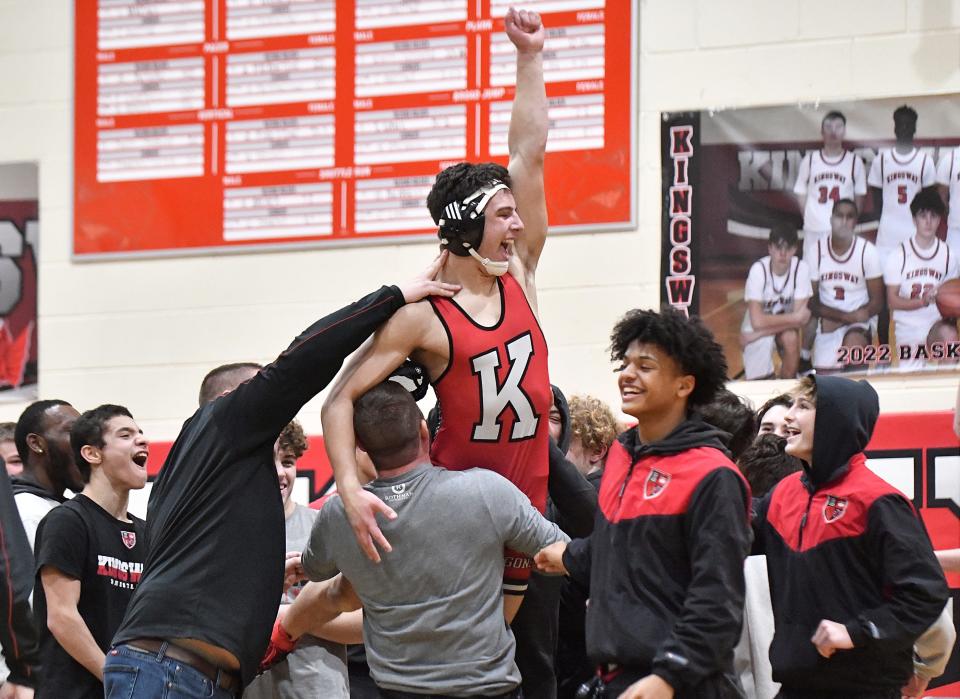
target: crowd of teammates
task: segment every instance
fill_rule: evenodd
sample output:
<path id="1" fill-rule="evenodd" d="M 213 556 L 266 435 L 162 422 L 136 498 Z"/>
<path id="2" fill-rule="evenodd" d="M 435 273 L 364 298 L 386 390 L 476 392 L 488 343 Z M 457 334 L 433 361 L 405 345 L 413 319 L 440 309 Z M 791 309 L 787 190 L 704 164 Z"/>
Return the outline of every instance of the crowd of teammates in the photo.
<path id="1" fill-rule="evenodd" d="M 812 369 L 820 373 L 873 370 L 896 366 L 903 371 L 957 364 L 957 318 L 943 318 L 935 302 L 940 285 L 960 275 L 960 147 L 943 153 L 938 162 L 914 144 L 918 113 L 905 104 L 893 112 L 896 144 L 879 152 L 867 172 L 861 157 L 844 147 L 846 120 L 841 112 L 831 111 L 822 119 L 823 148 L 807 151 L 800 162 L 794 190 L 803 212 L 802 256 L 797 234 L 788 227 L 776 227 L 770 233 L 768 255 L 751 265 L 745 289 L 746 312 L 740 332 L 745 379 L 790 378 Z M 875 244 L 856 233 L 868 188 L 873 192 L 873 208 L 880 216 Z M 936 235 L 944 216 L 947 220 L 946 242 Z"/>
<path id="2" fill-rule="evenodd" d="M 149 442 L 126 407 L 106 404 L 81 413 L 63 400 L 39 401 L 26 409 L 12 432 L 23 470 L 0 490 L 0 604 L 9 610 L 1 638 L 10 673 L 2 691 L 9 697 L 173 699 L 256 697 L 500 698 L 671 699 L 765 697 L 775 681 L 782 699 L 917 697 L 945 665 L 954 641 L 946 581 L 919 517 L 907 499 L 868 470 L 863 452 L 878 416 L 878 397 L 869 384 L 826 375 L 807 379 L 762 412 L 756 438 L 753 413 L 727 390 L 724 352 L 701 321 L 674 311 L 629 310 L 613 327 L 610 343 L 626 430 L 599 400 L 564 396 L 548 382 L 546 339 L 540 329 L 535 274 L 547 231 L 543 167 L 548 122 L 543 77 L 543 27 L 537 13 L 509 10 L 504 26 L 517 52 L 517 89 L 511 117 L 508 167 L 462 163 L 441 172 L 428 199 L 443 251 L 421 275 L 400 286 L 385 286 L 309 325 L 271 364 L 232 363 L 210 370 L 200 386 L 198 408 L 184 423 L 153 486 L 145 522 L 127 512 L 130 492 L 145 486 Z M 853 233 L 857 202 L 837 196 L 816 270 L 796 259 L 797 236 L 778 231 L 754 275 L 748 332 L 770 354 L 779 346 L 799 365 L 802 325 L 814 314 L 826 332 L 871 333 L 883 292 L 876 250 Z M 291 500 L 295 464 L 307 445 L 295 414 L 329 385 L 322 419 L 338 492 L 310 510 Z M 354 681 L 345 646 L 363 640 L 368 682 Z M 429 424 L 416 405 L 431 384 L 439 405 Z M 852 305 L 829 304 L 823 287 L 836 281 Z M 793 314 L 789 325 L 771 323 L 771 308 Z M 929 250 L 929 229 L 917 230 L 916 251 Z M 841 266 L 859 255 L 859 273 Z M 751 550 L 767 563 L 745 563 Z"/>

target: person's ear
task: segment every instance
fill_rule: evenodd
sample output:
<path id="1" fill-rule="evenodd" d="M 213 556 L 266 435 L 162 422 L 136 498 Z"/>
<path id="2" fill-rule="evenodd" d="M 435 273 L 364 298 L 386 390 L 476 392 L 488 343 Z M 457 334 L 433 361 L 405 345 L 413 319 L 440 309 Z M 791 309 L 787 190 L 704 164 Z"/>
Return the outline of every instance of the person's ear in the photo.
<path id="1" fill-rule="evenodd" d="M 92 465 L 100 465 L 102 462 L 102 453 L 100 449 L 92 445 L 85 445 L 81 447 L 80 452 L 82 458 Z"/>
<path id="2" fill-rule="evenodd" d="M 605 458 L 608 451 L 608 447 L 601 447 L 592 451 L 589 457 L 589 461 L 591 465 L 595 465 L 603 462 Z"/>
<path id="3" fill-rule="evenodd" d="M 46 441 L 41 435 L 34 433 L 29 433 L 26 438 L 28 449 L 32 452 L 38 454 L 43 454 L 46 447 Z"/>
<path id="4" fill-rule="evenodd" d="M 677 397 L 686 398 L 691 394 L 695 387 L 695 376 L 687 374 L 679 377 L 677 385 Z"/>

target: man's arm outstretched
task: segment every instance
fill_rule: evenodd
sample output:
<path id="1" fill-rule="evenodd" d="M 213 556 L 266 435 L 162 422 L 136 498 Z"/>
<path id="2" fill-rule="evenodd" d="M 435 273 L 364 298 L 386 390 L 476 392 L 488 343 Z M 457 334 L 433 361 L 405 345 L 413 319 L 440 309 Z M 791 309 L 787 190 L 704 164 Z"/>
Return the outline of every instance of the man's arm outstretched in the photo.
<path id="1" fill-rule="evenodd" d="M 517 240 L 516 251 L 523 268 L 524 282 L 528 297 L 535 304 L 534 276 L 547 234 L 548 222 L 544 186 L 543 169 L 548 130 L 548 112 L 543 73 L 543 49 L 545 33 L 539 13 L 510 9 L 505 18 L 505 31 L 517 50 L 516 90 L 508 135 L 509 160 L 508 169 L 512 182 L 512 189 L 520 216 L 524 223 L 524 232 Z"/>

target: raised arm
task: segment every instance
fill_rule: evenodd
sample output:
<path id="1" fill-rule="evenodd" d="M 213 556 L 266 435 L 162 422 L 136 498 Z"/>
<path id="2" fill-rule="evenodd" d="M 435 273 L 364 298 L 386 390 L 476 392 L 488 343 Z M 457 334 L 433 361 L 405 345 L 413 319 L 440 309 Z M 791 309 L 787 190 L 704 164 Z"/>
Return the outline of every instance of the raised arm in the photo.
<path id="1" fill-rule="evenodd" d="M 543 170 L 548 128 L 548 114 L 543 73 L 543 48 L 545 33 L 539 14 L 511 8 L 505 18 L 505 31 L 517 50 L 516 88 L 508 134 L 509 160 L 508 170 L 512 180 L 512 189 L 520 216 L 524 223 L 524 233 L 518 238 L 515 248 L 524 270 L 526 287 L 530 290 L 537 265 L 545 240 L 548 226 L 544 187 Z"/>

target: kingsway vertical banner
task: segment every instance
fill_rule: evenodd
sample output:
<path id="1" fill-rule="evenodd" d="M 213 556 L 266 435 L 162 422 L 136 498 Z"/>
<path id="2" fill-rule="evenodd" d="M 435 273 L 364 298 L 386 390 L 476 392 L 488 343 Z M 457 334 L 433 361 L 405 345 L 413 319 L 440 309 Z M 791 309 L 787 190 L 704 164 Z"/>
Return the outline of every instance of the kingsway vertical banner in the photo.
<path id="1" fill-rule="evenodd" d="M 661 129 L 662 141 L 663 242 L 661 248 L 661 267 L 664 284 L 662 291 L 663 302 L 689 315 L 699 313 L 699 290 L 696 283 L 699 264 L 699 250 L 694 244 L 698 193 L 700 120 L 697 112 L 664 115 Z"/>
<path id="2" fill-rule="evenodd" d="M 144 255 L 421 239 L 435 229 L 424 202 L 437 171 L 460 160 L 507 162 L 509 122 L 515 88 L 515 49 L 504 32 L 505 0 L 76 0 L 75 179 L 74 257 Z M 533 0 L 523 5 L 542 14 L 546 31 L 544 65 L 550 124 L 545 177 L 552 231 L 628 229 L 635 219 L 636 5 L 632 0 Z"/>

